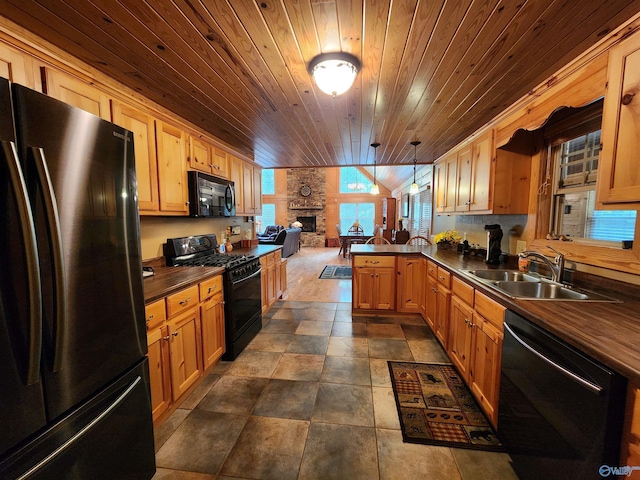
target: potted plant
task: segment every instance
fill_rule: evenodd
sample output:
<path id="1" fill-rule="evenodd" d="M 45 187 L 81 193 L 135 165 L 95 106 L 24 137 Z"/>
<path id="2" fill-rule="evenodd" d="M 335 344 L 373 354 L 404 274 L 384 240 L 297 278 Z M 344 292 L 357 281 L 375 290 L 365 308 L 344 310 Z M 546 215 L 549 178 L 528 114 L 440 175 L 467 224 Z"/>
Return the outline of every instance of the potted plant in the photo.
<path id="1" fill-rule="evenodd" d="M 434 240 L 439 250 L 456 250 L 458 245 L 462 239 L 462 236 L 455 230 L 448 230 L 443 232 L 436 234 Z"/>

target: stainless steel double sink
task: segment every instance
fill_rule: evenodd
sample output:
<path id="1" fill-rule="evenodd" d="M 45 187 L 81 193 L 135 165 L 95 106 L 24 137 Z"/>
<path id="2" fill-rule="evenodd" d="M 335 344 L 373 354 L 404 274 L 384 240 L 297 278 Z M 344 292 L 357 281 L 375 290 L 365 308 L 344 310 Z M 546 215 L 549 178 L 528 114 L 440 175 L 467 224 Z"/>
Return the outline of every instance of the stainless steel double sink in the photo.
<path id="1" fill-rule="evenodd" d="M 594 292 L 575 289 L 569 286 L 554 282 L 532 274 L 528 274 L 515 270 L 462 270 L 461 272 L 512 298 L 532 300 L 551 300 L 597 302 L 607 302 L 618 303 L 619 301 Z"/>

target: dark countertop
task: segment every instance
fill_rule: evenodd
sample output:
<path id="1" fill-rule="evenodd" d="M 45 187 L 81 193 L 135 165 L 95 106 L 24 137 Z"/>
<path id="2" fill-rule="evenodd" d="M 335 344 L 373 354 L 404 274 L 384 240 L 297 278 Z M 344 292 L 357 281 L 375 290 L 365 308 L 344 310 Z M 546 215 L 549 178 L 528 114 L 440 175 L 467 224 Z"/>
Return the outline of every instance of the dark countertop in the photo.
<path id="1" fill-rule="evenodd" d="M 463 270 L 478 268 L 489 268 L 480 257 L 463 256 L 457 252 L 440 251 L 434 246 L 427 247 L 399 245 L 353 245 L 351 251 L 352 255 L 422 254 L 447 268 L 456 276 L 462 279 L 509 309 L 523 316 L 580 350 L 631 380 L 640 383 L 640 302 L 637 298 L 607 290 L 606 295 L 623 301 L 623 303 L 599 303 L 574 301 L 524 300 L 510 298 L 459 272 Z M 598 285 L 594 283 L 589 289 L 600 291 Z"/>
<path id="2" fill-rule="evenodd" d="M 144 266 L 151 266 L 154 270 L 154 275 L 144 278 L 144 290 L 145 304 L 148 304 L 172 294 L 178 291 L 196 284 L 211 277 L 222 274 L 226 269 L 222 267 L 167 267 L 163 257 L 142 262 Z M 280 245 L 259 245 L 252 248 L 234 248 L 231 254 L 237 254 L 254 255 L 260 257 L 269 254 L 283 247 Z"/>

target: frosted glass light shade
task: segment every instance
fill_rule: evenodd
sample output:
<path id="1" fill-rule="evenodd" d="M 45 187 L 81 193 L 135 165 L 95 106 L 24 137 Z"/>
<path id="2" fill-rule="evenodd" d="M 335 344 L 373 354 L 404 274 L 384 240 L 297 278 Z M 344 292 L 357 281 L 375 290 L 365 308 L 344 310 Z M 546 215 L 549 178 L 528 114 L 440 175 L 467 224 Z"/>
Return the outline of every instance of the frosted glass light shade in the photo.
<path id="1" fill-rule="evenodd" d="M 419 185 L 414 181 L 411 185 L 409 193 L 413 195 L 413 194 L 417 194 L 419 191 Z"/>
<path id="2" fill-rule="evenodd" d="M 309 71 L 313 77 L 315 82 L 320 90 L 329 95 L 335 96 L 340 95 L 348 91 L 353 84 L 360 68 L 360 64 L 356 57 L 346 53 L 332 53 L 320 55 L 314 58 L 309 66 Z"/>
<path id="3" fill-rule="evenodd" d="M 375 195 L 379 194 L 379 188 L 377 184 L 373 184 L 370 191 L 371 194 Z"/>

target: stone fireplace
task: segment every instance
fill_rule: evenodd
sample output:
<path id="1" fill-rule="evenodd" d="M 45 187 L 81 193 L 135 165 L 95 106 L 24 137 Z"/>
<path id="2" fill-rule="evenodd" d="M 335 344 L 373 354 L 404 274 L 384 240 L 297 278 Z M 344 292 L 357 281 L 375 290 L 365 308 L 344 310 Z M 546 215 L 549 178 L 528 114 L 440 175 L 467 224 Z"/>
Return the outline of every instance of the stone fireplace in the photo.
<path id="1" fill-rule="evenodd" d="M 302 232 L 315 233 L 316 231 L 316 216 L 315 215 L 311 216 L 296 216 L 297 221 L 302 224 Z"/>
<path id="2" fill-rule="evenodd" d="M 287 170 L 287 197 L 288 203 L 287 220 L 288 224 L 298 221 L 303 224 L 301 236 L 301 245 L 308 247 L 325 247 L 326 217 L 325 213 L 326 203 L 326 170 L 321 168 L 292 168 Z"/>

